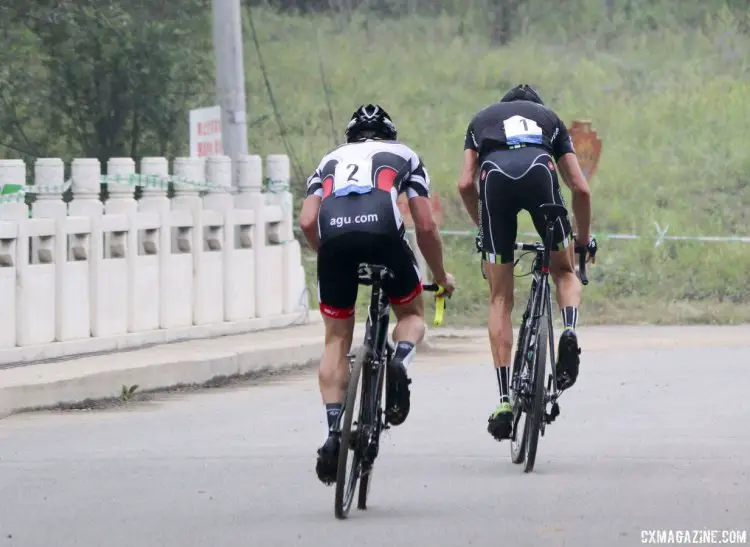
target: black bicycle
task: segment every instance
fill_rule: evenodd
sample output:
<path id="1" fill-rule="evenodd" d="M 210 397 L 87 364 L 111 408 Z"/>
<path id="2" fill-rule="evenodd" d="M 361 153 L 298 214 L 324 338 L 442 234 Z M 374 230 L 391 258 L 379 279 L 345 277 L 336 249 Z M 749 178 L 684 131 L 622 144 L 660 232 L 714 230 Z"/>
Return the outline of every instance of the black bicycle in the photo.
<path id="1" fill-rule="evenodd" d="M 544 241 L 536 244 L 516 243 L 514 249 L 535 253 L 532 271 L 531 288 L 519 331 L 511 376 L 510 400 L 513 411 L 513 426 L 511 436 L 511 460 L 517 464 L 525 462 L 524 472 L 530 472 L 534 468 L 539 436 L 544 434 L 546 426 L 560 414 L 558 400 L 561 394 L 557 387 L 555 351 L 549 278 L 550 250 L 553 240 L 554 223 L 568 213 L 564 206 L 555 204 L 545 204 L 540 206 L 545 217 L 546 225 Z M 575 252 L 579 254 L 579 275 L 583 285 L 589 284 L 586 272 L 587 247 L 576 247 Z M 544 381 L 547 347 L 549 351 L 551 368 L 545 388 Z M 519 427 L 523 416 L 523 428 Z"/>
<path id="2" fill-rule="evenodd" d="M 341 520 L 347 517 L 353 501 L 355 490 L 359 482 L 358 509 L 366 509 L 367 498 L 372 478 L 373 466 L 378 454 L 380 436 L 383 430 L 390 429 L 385 417 L 383 396 L 387 366 L 395 350 L 388 338 L 388 331 L 390 315 L 390 305 L 383 287 L 385 281 L 393 278 L 393 273 L 382 265 L 360 264 L 359 269 L 359 283 L 372 288 L 363 344 L 356 353 L 349 354 L 350 374 L 346 396 L 339 421 L 340 446 L 334 504 L 335 516 Z M 444 290 L 440 285 L 423 285 L 425 291 L 436 291 L 439 299 Z"/>

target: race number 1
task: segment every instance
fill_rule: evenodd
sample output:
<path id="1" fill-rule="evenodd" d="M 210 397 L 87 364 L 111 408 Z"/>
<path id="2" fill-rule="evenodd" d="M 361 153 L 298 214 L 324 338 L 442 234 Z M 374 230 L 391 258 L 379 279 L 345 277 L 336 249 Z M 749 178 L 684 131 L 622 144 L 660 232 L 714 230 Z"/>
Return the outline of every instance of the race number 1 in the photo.
<path id="1" fill-rule="evenodd" d="M 538 142 L 541 138 L 542 134 L 542 130 L 536 122 L 518 115 L 514 115 L 503 122 L 507 142 Z"/>

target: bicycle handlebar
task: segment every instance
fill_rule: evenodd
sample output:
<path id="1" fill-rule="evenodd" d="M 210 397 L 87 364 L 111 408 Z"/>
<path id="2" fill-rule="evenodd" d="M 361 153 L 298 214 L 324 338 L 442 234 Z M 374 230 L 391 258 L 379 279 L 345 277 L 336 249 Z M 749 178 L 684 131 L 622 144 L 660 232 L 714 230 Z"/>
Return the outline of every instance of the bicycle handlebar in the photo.
<path id="1" fill-rule="evenodd" d="M 586 272 L 586 268 L 587 248 L 584 246 L 576 246 L 575 251 L 579 256 L 579 274 L 581 281 L 584 286 L 588 284 L 588 280 Z"/>
<path id="2" fill-rule="evenodd" d="M 423 290 L 428 291 L 436 292 L 436 304 L 435 315 L 433 323 L 436 327 L 442 324 L 444 313 L 446 307 L 445 296 L 441 296 L 445 293 L 445 288 L 437 283 L 423 285 Z"/>
<path id="3" fill-rule="evenodd" d="M 535 251 L 544 249 L 542 244 L 534 244 L 520 243 L 516 242 L 515 245 L 515 250 L 528 251 Z"/>
<path id="4" fill-rule="evenodd" d="M 588 285 L 589 281 L 586 272 L 586 260 L 588 251 L 585 246 L 575 246 L 575 253 L 578 254 L 579 266 L 579 276 L 583 285 Z M 530 244 L 517 242 L 515 245 L 515 250 L 536 252 L 544 249 L 543 244 Z"/>

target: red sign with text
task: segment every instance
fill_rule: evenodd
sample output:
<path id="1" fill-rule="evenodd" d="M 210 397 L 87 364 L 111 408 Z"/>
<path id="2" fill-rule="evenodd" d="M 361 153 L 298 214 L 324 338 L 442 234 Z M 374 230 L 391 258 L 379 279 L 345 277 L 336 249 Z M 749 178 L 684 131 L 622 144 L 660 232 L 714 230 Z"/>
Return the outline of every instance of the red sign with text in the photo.
<path id="1" fill-rule="evenodd" d="M 190 156 L 194 156 L 203 157 L 223 154 L 221 116 L 221 111 L 219 106 L 190 110 Z"/>

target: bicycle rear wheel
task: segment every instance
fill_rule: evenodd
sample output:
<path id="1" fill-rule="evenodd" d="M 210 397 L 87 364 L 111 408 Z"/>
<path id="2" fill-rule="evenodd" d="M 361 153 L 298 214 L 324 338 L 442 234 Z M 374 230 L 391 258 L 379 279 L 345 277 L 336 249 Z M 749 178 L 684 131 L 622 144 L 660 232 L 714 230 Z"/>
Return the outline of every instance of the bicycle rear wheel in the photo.
<path id="1" fill-rule="evenodd" d="M 528 431 L 525 472 L 533 471 L 541 426 L 544 417 L 545 403 L 544 398 L 545 380 L 544 376 L 546 360 L 548 337 L 548 311 L 545 305 L 545 310 L 540 317 L 538 335 L 535 341 L 535 364 L 533 372 L 532 385 L 533 403 L 524 429 Z"/>
<path id="2" fill-rule="evenodd" d="M 371 354 L 369 344 L 364 344 L 359 350 L 354 360 L 350 374 L 343 411 L 344 415 L 342 422 L 334 506 L 336 519 L 345 519 L 349 513 L 362 466 L 362 446 L 360 442 L 353 442 L 352 429 L 353 417 L 357 416 L 359 421 L 358 425 L 361 426 L 362 419 L 362 399 L 359 387 L 363 369 Z M 347 464 L 351 450 L 351 464 L 347 472 Z M 355 440 L 359 441 L 358 436 L 354 435 Z"/>

